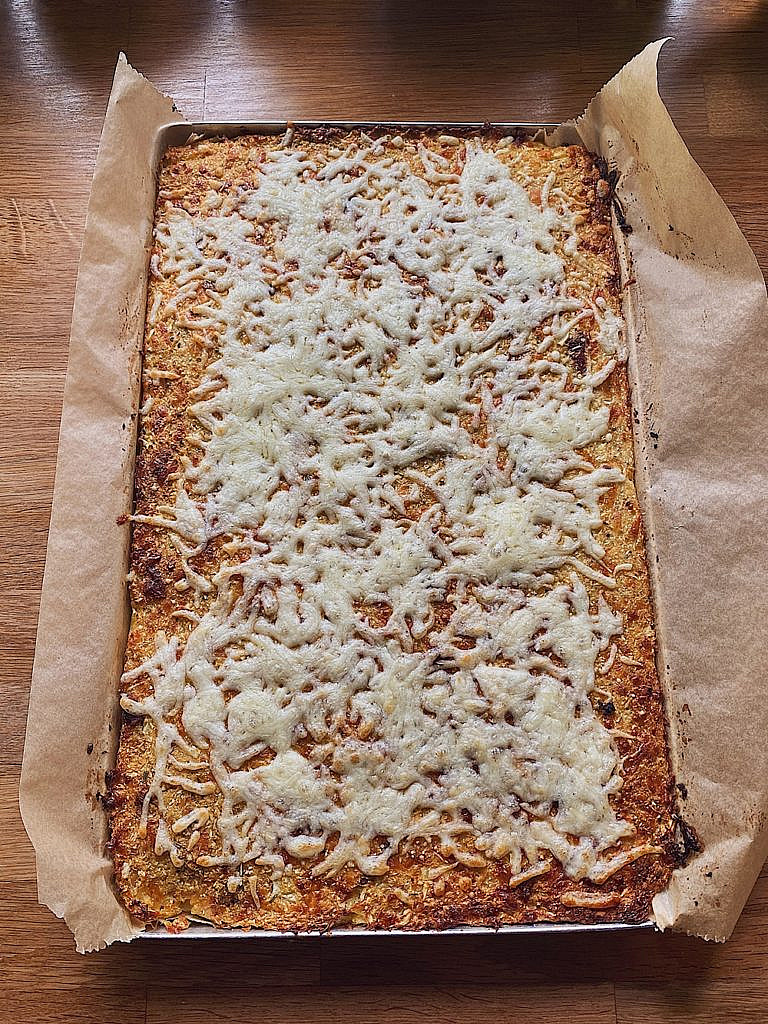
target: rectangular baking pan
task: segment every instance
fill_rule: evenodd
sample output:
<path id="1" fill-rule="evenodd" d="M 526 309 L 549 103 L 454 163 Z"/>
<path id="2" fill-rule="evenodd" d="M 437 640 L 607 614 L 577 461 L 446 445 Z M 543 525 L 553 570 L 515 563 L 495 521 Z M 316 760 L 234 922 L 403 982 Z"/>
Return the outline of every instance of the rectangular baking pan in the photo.
<path id="1" fill-rule="evenodd" d="M 233 137 L 241 134 L 282 135 L 291 127 L 299 129 L 331 128 L 356 129 L 382 129 L 393 131 L 412 129 L 419 130 L 443 129 L 446 133 L 470 129 L 501 129 L 533 135 L 538 132 L 556 128 L 557 124 L 553 122 L 471 122 L 450 122 L 335 120 L 320 120 L 304 119 L 292 121 L 260 121 L 172 122 L 162 127 L 157 133 L 155 146 L 153 171 L 157 166 L 161 155 L 168 147 L 185 144 L 191 135 L 209 137 Z"/>
<path id="2" fill-rule="evenodd" d="M 388 131 L 442 129 L 447 133 L 471 129 L 501 129 L 532 136 L 558 126 L 552 122 L 482 122 L 320 120 L 270 121 L 171 122 L 157 132 L 152 160 L 152 171 L 156 173 L 160 158 L 169 147 L 183 145 L 193 136 L 212 137 L 233 137 L 241 134 L 282 135 L 290 128 L 305 129 L 325 127 L 351 129 L 384 129 Z M 251 929 L 218 928 L 203 922 L 195 922 L 182 932 L 172 933 L 161 927 L 140 932 L 139 939 L 258 939 L 367 937 L 514 934 L 618 932 L 654 928 L 653 921 L 639 923 L 599 923 L 595 924 L 547 922 L 509 925 L 494 928 L 487 926 L 460 926 L 448 929 L 398 930 L 377 930 L 361 928 L 345 928 L 299 932 Z"/>

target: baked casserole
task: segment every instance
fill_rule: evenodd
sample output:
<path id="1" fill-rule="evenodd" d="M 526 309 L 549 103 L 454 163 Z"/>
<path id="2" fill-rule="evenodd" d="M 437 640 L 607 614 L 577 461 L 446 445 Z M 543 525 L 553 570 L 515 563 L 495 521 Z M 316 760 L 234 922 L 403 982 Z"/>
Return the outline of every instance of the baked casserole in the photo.
<path id="1" fill-rule="evenodd" d="M 167 151 L 161 165 L 150 268 L 129 579 L 132 613 L 122 685 L 123 720 L 117 766 L 110 779 L 111 843 L 117 888 L 132 916 L 178 930 L 195 918 L 226 927 L 302 930 L 350 926 L 408 929 L 543 922 L 642 922 L 669 878 L 675 855 L 673 806 L 642 522 L 636 492 L 620 279 L 610 211 L 611 189 L 593 156 L 579 146 L 553 147 L 493 130 L 351 131 L 330 128 L 199 141 Z"/>

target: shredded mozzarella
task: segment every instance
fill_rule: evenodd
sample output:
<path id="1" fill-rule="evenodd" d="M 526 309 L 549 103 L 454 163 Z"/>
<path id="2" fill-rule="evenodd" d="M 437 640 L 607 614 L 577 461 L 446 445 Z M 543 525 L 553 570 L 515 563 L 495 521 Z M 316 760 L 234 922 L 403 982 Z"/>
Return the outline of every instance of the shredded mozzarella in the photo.
<path id="1" fill-rule="evenodd" d="M 602 878 L 612 861 L 600 855 L 633 831 L 610 805 L 622 782 L 614 740 L 591 709 L 596 659 L 621 631 L 621 621 L 602 597 L 593 611 L 579 573 L 612 585 L 591 563 L 601 560 L 599 497 L 624 478 L 618 468 L 597 468 L 581 453 L 606 435 L 610 409 L 598 390 L 623 355 L 619 317 L 570 291 L 558 245 L 575 250 L 577 218 L 549 178 L 536 206 L 496 152 L 469 141 L 461 169 L 422 145 L 420 173 L 375 142 L 311 159 L 288 139 L 259 166 L 255 187 L 210 195 L 196 216 L 169 204 L 155 232 L 161 250 L 152 274 L 175 281 L 171 296 L 152 306 L 153 322 L 172 316 L 205 339 L 214 354 L 191 406 L 201 458 L 186 463 L 175 506 L 136 520 L 171 531 L 186 568 L 182 587 L 211 596 L 186 643 L 160 636 L 154 656 L 123 679 L 150 678 L 151 694 L 140 701 L 123 696 L 122 707 L 155 723 L 157 764 L 141 816 L 145 827 L 154 803 L 160 818 L 156 850 L 180 856 L 176 837 L 209 821 L 204 808 L 171 821 L 163 793 L 170 787 L 220 795 L 216 851 L 196 858 L 200 865 L 266 864 L 279 874 L 289 858 L 313 858 L 315 875 L 332 874 L 351 862 L 369 876 L 385 873 L 393 852 L 425 837 L 462 863 L 474 863 L 472 847 L 491 858 L 507 857 L 519 882 L 547 870 L 554 856 L 572 878 Z M 576 378 L 549 345 L 590 317 L 606 356 L 600 368 Z M 232 557 L 208 579 L 190 567 L 188 559 L 222 534 Z M 201 757 L 210 771 L 177 774 Z M 387 608 L 384 625 L 365 610 L 375 604 Z"/>

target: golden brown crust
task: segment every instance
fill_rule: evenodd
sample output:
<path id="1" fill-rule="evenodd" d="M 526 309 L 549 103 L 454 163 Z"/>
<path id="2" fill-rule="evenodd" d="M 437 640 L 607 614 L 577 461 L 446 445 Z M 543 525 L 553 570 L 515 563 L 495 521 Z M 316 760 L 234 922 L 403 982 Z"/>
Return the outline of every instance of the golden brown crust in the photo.
<path id="1" fill-rule="evenodd" d="M 610 438 L 590 448 L 588 459 L 599 465 L 607 456 L 626 473 L 627 482 L 612 487 L 602 500 L 603 527 L 597 537 L 606 549 L 605 566 L 628 564 L 610 598 L 624 620 L 619 656 L 599 683 L 606 696 L 591 696 L 604 723 L 639 739 L 618 739 L 625 785 L 611 803 L 637 829 L 634 845 L 645 841 L 662 847 L 663 854 L 640 857 L 600 884 L 569 879 L 557 863 L 548 874 L 511 886 L 509 865 L 487 859 L 481 869 L 447 865 L 432 845 L 424 841 L 390 860 L 390 871 L 382 878 L 366 878 L 350 866 L 333 878 L 312 878 L 305 862 L 294 862 L 293 872 L 274 887 L 265 869 L 245 870 L 252 883 L 230 893 L 225 868 L 201 868 L 191 858 L 178 868 L 154 852 L 156 822 L 151 815 L 146 837 L 139 834 L 140 809 L 154 765 L 154 733 L 150 721 L 124 716 L 117 765 L 110 781 L 111 841 L 118 890 L 129 911 L 140 920 L 183 927 L 190 914 L 221 925 L 300 930 L 355 924 L 376 928 L 444 928 L 461 924 L 496 926 L 540 921 L 577 922 L 646 921 L 652 897 L 666 886 L 674 860 L 672 785 L 666 755 L 663 702 L 654 660 L 654 631 L 641 515 L 634 486 L 630 395 L 625 368 L 619 367 L 602 387 L 611 407 Z M 144 354 L 143 401 L 152 407 L 141 417 L 135 486 L 135 512 L 153 514 L 161 504 L 173 504 L 181 457 L 196 458 L 187 411 L 190 390 L 197 385 L 212 354 L 203 337 L 168 318 L 146 332 Z M 618 313 L 620 309 L 619 271 L 610 224 L 609 192 L 591 155 L 579 147 L 550 148 L 523 140 L 509 152 L 508 163 L 534 198 L 553 169 L 560 189 L 586 209 L 578 251 L 566 260 L 569 278 L 583 280 Z M 128 671 L 151 655 L 158 630 L 186 639 L 192 625 L 172 613 L 189 605 L 189 596 L 175 589 L 184 577 L 178 553 L 163 531 L 139 524 L 133 529 L 130 589 L 133 619 L 124 660 Z M 279 140 L 269 137 L 247 136 L 177 148 L 166 153 L 160 172 L 158 207 L 168 201 L 193 213 L 213 180 L 224 190 L 254 183 L 253 163 Z M 589 331 L 572 336 L 566 354 L 577 372 L 584 372 L 597 357 L 597 341 Z M 322 147 L 344 135 L 336 129 L 305 132 L 307 148 Z M 177 815 L 202 802 L 179 789 L 168 796 Z M 170 283 L 151 278 L 147 307 Z M 215 543 L 199 558 L 213 566 L 223 555 Z M 137 700 L 148 692 L 149 682 L 143 677 L 129 687 Z M 204 853 L 213 834 L 204 828 L 195 853 Z M 438 131 L 425 134 L 440 149 Z M 601 588 L 587 581 L 592 600 Z M 215 816 L 216 796 L 207 799 Z"/>

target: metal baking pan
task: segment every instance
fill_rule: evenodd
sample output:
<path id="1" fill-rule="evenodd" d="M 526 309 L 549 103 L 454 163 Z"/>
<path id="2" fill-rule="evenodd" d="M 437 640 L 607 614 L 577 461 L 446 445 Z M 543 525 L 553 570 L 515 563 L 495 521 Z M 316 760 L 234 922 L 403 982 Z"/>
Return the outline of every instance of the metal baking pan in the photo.
<path id="1" fill-rule="evenodd" d="M 214 137 L 232 137 L 242 134 L 283 135 L 289 127 L 304 128 L 384 129 L 394 131 L 401 129 L 443 129 L 447 132 L 483 128 L 508 130 L 534 136 L 538 133 L 556 128 L 555 122 L 400 121 L 310 120 L 276 120 L 254 121 L 175 122 L 162 126 L 155 139 L 152 168 L 154 173 L 164 152 L 171 146 L 184 145 L 191 136 Z M 317 930 L 301 932 L 229 928 L 219 928 L 203 922 L 195 922 L 183 931 L 172 933 L 161 927 L 142 931 L 138 937 L 144 939 L 261 939 L 366 937 L 466 935 L 619 932 L 655 928 L 652 921 L 638 923 L 558 923 L 548 922 L 499 926 L 461 926 L 445 929 L 404 930 L 400 929 L 380 930 L 347 927 L 322 931 Z"/>
<path id="2" fill-rule="evenodd" d="M 391 936 L 407 937 L 457 935 L 522 934 L 635 931 L 654 928 L 653 922 L 648 921 L 637 924 L 625 923 L 603 923 L 589 924 L 548 922 L 502 926 L 498 928 L 487 926 L 462 926 L 445 929 L 425 929 L 408 931 L 400 929 L 381 930 L 346 928 L 300 932 L 248 929 L 221 929 L 205 924 L 194 924 L 181 932 L 173 933 L 161 928 L 142 931 L 138 937 L 144 939 L 272 939 L 319 938 L 326 940 L 343 937 L 387 938 Z"/>
<path id="3" fill-rule="evenodd" d="M 443 129 L 447 132 L 481 128 L 519 131 L 532 136 L 538 132 L 557 128 L 556 122 L 508 122 L 504 121 L 486 122 L 399 121 L 323 120 L 304 119 L 292 121 L 260 121 L 172 122 L 162 127 L 157 133 L 153 156 L 153 172 L 157 167 L 160 158 L 167 148 L 185 144 L 191 135 L 206 137 L 233 137 L 241 134 L 282 135 L 290 128 L 307 129 L 326 127 L 363 130 L 380 128 L 391 131 L 414 129 Z"/>

